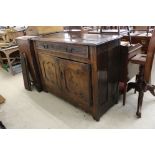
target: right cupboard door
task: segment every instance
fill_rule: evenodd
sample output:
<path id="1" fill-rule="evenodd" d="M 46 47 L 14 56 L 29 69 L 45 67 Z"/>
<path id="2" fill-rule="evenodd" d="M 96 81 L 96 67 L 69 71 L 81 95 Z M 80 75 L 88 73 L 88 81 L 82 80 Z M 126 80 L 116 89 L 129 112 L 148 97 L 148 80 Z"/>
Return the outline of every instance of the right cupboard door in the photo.
<path id="1" fill-rule="evenodd" d="M 91 102 L 92 102 L 91 95 L 91 74 L 90 65 L 88 64 L 77 62 L 69 60 L 61 59 L 59 62 L 60 71 L 63 76 L 63 82 L 62 84 L 63 90 L 66 96 L 67 96 L 77 104 L 82 105 L 90 106 Z"/>

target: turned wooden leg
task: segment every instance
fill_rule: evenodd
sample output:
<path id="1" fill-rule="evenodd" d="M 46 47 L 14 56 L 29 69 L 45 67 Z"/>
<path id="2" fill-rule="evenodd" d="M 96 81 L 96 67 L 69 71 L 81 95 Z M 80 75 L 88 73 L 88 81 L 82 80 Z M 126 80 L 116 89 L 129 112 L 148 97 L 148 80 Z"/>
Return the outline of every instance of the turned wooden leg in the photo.
<path id="1" fill-rule="evenodd" d="M 141 111 L 143 99 L 144 93 L 144 91 L 140 91 L 139 94 L 138 99 L 138 103 L 137 110 L 136 114 L 138 118 L 141 118 Z"/>
<path id="2" fill-rule="evenodd" d="M 136 94 L 136 89 L 135 87 L 134 94 Z M 137 74 L 136 77 L 135 82 L 137 82 Z"/>
<path id="3" fill-rule="evenodd" d="M 138 75 L 136 75 L 135 83 L 136 81 L 137 83 L 138 77 Z M 136 87 L 134 90 L 134 94 L 136 94 Z"/>
<path id="4" fill-rule="evenodd" d="M 146 84 L 144 80 L 144 67 L 145 66 L 141 65 L 139 67 L 139 75 L 137 75 L 137 80 L 136 81 L 137 85 L 137 89 L 139 93 L 138 100 L 137 110 L 136 114 L 138 118 L 141 118 L 141 111 L 143 99 L 144 94 L 146 86 Z"/>

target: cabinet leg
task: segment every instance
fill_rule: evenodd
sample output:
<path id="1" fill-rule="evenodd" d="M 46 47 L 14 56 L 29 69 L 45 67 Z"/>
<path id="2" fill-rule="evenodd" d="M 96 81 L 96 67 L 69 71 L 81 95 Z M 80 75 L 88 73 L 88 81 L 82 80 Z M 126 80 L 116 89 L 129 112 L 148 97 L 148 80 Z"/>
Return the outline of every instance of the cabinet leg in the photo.
<path id="1" fill-rule="evenodd" d="M 45 92 L 48 93 L 48 90 L 44 89 Z"/>
<path id="2" fill-rule="evenodd" d="M 97 121 L 98 123 L 100 121 L 100 117 L 98 116 L 93 116 L 93 119 Z"/>
<path id="3" fill-rule="evenodd" d="M 42 88 L 36 85 L 36 88 L 38 92 L 41 92 L 42 90 Z"/>
<path id="4" fill-rule="evenodd" d="M 32 91 L 32 90 L 31 86 L 30 88 L 27 88 L 25 87 L 26 90 L 31 91 Z"/>
<path id="5" fill-rule="evenodd" d="M 6 128 L 0 120 L 0 129 L 6 129 Z"/>

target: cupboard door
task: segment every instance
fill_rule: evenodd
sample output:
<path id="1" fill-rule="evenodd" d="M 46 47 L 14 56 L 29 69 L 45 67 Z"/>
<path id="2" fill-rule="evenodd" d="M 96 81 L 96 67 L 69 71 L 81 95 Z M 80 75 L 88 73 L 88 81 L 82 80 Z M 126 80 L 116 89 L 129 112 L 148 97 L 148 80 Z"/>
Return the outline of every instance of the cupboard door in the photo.
<path id="1" fill-rule="evenodd" d="M 59 64 L 60 66 L 60 71 L 62 75 L 63 73 L 63 90 L 66 96 L 67 96 L 71 99 L 76 103 L 80 105 L 90 105 L 91 103 L 91 83 L 90 66 L 91 65 L 78 62 L 71 61 L 63 59 L 61 59 Z"/>
<path id="2" fill-rule="evenodd" d="M 61 88 L 59 77 L 59 71 L 58 60 L 57 60 L 58 58 L 45 54 L 41 53 L 38 54 L 39 58 L 40 66 L 42 74 L 42 78 L 45 89 L 46 89 L 51 92 L 58 92 L 62 89 Z"/>

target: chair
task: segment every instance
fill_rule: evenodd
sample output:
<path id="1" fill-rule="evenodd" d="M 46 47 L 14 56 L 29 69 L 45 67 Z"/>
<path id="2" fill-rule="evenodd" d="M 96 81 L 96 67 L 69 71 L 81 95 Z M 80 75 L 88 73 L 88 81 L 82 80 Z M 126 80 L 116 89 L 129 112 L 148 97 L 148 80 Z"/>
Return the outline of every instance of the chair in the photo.
<path id="1" fill-rule="evenodd" d="M 136 114 L 138 118 L 141 118 L 141 112 L 143 100 L 144 94 L 144 92 L 149 91 L 154 97 L 155 95 L 155 91 L 154 93 L 155 87 L 155 85 L 151 85 L 150 83 L 150 79 L 152 70 L 152 66 L 154 57 L 155 49 L 155 29 L 150 40 L 148 48 L 147 54 L 138 54 L 131 59 L 130 62 L 134 64 L 138 64 L 139 66 L 139 72 L 136 76 L 136 81 L 134 82 L 129 82 L 127 86 L 127 91 L 130 91 L 128 90 L 133 89 L 139 93 L 138 97 L 138 101 L 137 110 Z M 125 105 L 125 101 L 124 104 L 122 105 Z"/>

